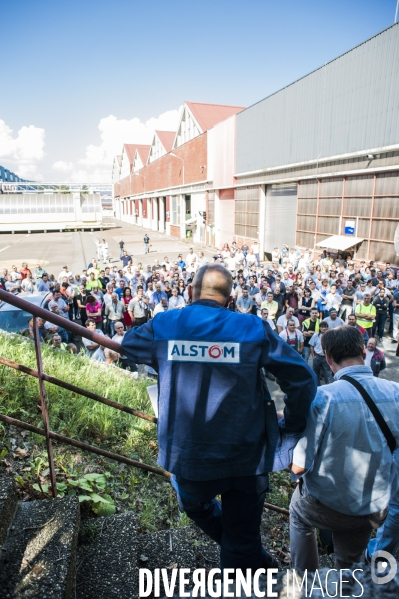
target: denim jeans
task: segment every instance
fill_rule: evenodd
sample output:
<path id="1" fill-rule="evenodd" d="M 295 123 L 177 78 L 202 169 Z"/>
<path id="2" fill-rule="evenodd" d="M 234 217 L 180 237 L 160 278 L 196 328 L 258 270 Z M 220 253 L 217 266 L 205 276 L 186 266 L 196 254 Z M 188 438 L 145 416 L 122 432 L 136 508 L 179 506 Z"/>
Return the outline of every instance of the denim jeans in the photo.
<path id="1" fill-rule="evenodd" d="M 298 486 L 292 497 L 290 507 L 290 542 L 292 565 L 293 569 L 314 571 L 319 568 L 319 559 L 317 545 L 316 528 L 332 531 L 335 555 L 335 568 L 340 569 L 349 569 L 356 563 L 363 561 L 363 556 L 373 530 L 382 525 L 386 517 L 387 509 L 376 513 L 362 516 L 346 515 L 329 508 L 307 493 L 306 489 Z"/>
<path id="2" fill-rule="evenodd" d="M 108 318 L 109 329 L 109 333 L 111 338 L 115 335 L 115 331 L 114 327 L 116 322 L 119 322 L 117 321 L 113 321 L 109 319 Z"/>
<path id="3" fill-rule="evenodd" d="M 303 359 L 307 362 L 309 362 L 310 352 L 310 346 L 304 346 L 302 354 Z"/>
<path id="4" fill-rule="evenodd" d="M 375 337 L 376 331 L 378 336 L 381 339 L 384 335 L 385 325 L 387 318 L 388 314 L 386 313 L 384 314 L 378 314 L 377 313 L 375 322 L 373 325 L 373 334 Z"/>
<path id="5" fill-rule="evenodd" d="M 391 498 L 389 505 L 389 509 L 387 518 L 385 522 L 377 532 L 376 538 L 370 540 L 367 550 L 370 558 L 374 552 L 382 550 L 386 551 L 394 555 L 399 548 L 399 489 Z"/>
<path id="6" fill-rule="evenodd" d="M 315 354 L 313 360 L 313 369 L 318 379 L 318 385 L 320 385 L 320 375 L 322 371 L 325 383 L 329 383 L 332 382 L 332 374 L 324 355 Z"/>
<path id="7" fill-rule="evenodd" d="M 399 314 L 393 314 L 393 328 L 392 337 L 396 339 L 399 329 Z"/>
<path id="8" fill-rule="evenodd" d="M 261 544 L 260 527 L 261 518 L 265 496 L 268 486 L 268 475 L 236 477 L 206 481 L 191 481 L 173 476 L 171 482 L 177 493 L 180 510 L 185 512 L 208 536 L 221 546 L 220 555 L 221 568 L 245 569 L 250 568 L 254 570 L 265 567 L 266 553 Z M 214 498 L 220 494 L 222 503 Z"/>

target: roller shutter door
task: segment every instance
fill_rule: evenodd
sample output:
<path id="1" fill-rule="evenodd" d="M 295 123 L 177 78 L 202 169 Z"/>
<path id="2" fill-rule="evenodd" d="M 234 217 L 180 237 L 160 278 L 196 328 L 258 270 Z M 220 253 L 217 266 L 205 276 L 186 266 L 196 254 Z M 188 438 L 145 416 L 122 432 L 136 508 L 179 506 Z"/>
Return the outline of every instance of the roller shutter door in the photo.
<path id="1" fill-rule="evenodd" d="M 275 246 L 281 249 L 284 243 L 292 247 L 295 243 L 296 222 L 297 200 L 297 184 L 290 184 L 286 185 L 266 185 L 264 236 L 264 251 L 270 254 Z"/>

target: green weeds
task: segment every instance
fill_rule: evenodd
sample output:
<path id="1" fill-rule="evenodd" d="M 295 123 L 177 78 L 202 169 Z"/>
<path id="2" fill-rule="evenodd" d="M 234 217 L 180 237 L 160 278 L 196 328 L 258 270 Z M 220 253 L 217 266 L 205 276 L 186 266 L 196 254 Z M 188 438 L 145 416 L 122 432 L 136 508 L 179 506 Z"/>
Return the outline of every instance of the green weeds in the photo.
<path id="1" fill-rule="evenodd" d="M 83 516 L 103 515 L 134 509 L 142 530 L 156 530 L 178 526 L 181 516 L 170 484 L 160 477 L 96 455 L 53 442 L 58 495 L 76 495 L 80 498 Z M 157 441 L 155 425 L 53 385 L 46 382 L 50 426 L 51 430 L 152 465 L 156 465 Z M 146 389 L 153 381 L 131 379 L 116 368 L 103 369 L 95 367 L 91 361 L 83 355 L 75 356 L 44 346 L 42 350 L 44 371 L 56 377 L 144 412 L 153 413 Z M 0 453 L 1 469 L 15 476 L 21 496 L 26 499 L 52 496 L 44 437 L 0 424 Z M 41 427 L 40 399 L 37 379 L 4 366 L 0 365 L 0 412 Z M 24 338 L 0 335 L 0 355 L 36 369 L 34 345 Z"/>

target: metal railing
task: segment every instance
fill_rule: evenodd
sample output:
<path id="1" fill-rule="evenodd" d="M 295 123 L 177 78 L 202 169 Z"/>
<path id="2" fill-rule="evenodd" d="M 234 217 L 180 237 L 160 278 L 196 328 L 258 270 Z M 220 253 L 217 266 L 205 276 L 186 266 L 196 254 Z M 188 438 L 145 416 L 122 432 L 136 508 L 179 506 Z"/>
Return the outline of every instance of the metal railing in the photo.
<path id="1" fill-rule="evenodd" d="M 33 330 L 37 369 L 36 370 L 0 356 L 0 364 L 37 378 L 39 382 L 39 387 L 43 428 L 37 427 L 25 422 L 0 413 L 0 421 L 35 433 L 45 437 L 48 457 L 52 493 L 55 498 L 57 494 L 56 480 L 52 445 L 51 441 L 55 440 L 126 464 L 146 471 L 155 473 L 169 479 L 171 474 L 163 470 L 132 459 L 59 434 L 50 430 L 45 382 L 53 384 L 134 416 L 157 424 L 157 418 L 79 387 L 47 374 L 43 370 L 40 339 L 37 318 L 41 318 L 70 331 L 76 335 L 84 337 L 104 347 L 120 353 L 121 346 L 107 337 L 92 331 L 54 313 L 37 306 L 4 290 L 0 289 L 0 300 L 19 308 L 33 315 Z"/>
<path id="2" fill-rule="evenodd" d="M 47 406 L 47 397 L 44 383 L 48 382 L 134 416 L 156 424 L 157 418 L 114 401 L 44 373 L 41 352 L 41 348 L 37 318 L 41 318 L 63 328 L 69 330 L 76 335 L 87 338 L 120 354 L 121 348 L 119 344 L 104 336 L 94 332 L 54 313 L 34 305 L 0 288 L 0 300 L 17 307 L 33 315 L 34 340 L 37 366 L 36 370 L 0 356 L 0 363 L 38 379 L 41 402 L 41 410 L 44 427 L 40 428 L 20 420 L 0 414 L 0 421 L 37 434 L 45 437 L 48 456 L 52 494 L 56 498 L 57 490 L 53 454 L 51 440 L 55 440 L 126 464 L 170 479 L 171 474 L 159 468 L 154 467 L 119 454 L 113 453 L 54 432 L 50 430 Z M 288 516 L 289 512 L 284 508 L 265 502 L 264 507 Z"/>

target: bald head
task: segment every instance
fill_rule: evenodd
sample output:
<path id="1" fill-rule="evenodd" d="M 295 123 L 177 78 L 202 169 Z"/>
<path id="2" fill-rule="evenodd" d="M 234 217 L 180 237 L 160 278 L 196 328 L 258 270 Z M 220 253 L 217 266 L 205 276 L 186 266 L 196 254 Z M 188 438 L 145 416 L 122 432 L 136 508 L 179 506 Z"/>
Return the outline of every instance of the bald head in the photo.
<path id="1" fill-rule="evenodd" d="M 225 305 L 230 296 L 233 283 L 232 276 L 226 268 L 219 264 L 208 264 L 201 267 L 197 272 L 192 283 L 193 295 L 193 301 L 200 299 L 211 299 L 218 302 L 222 305 Z"/>

